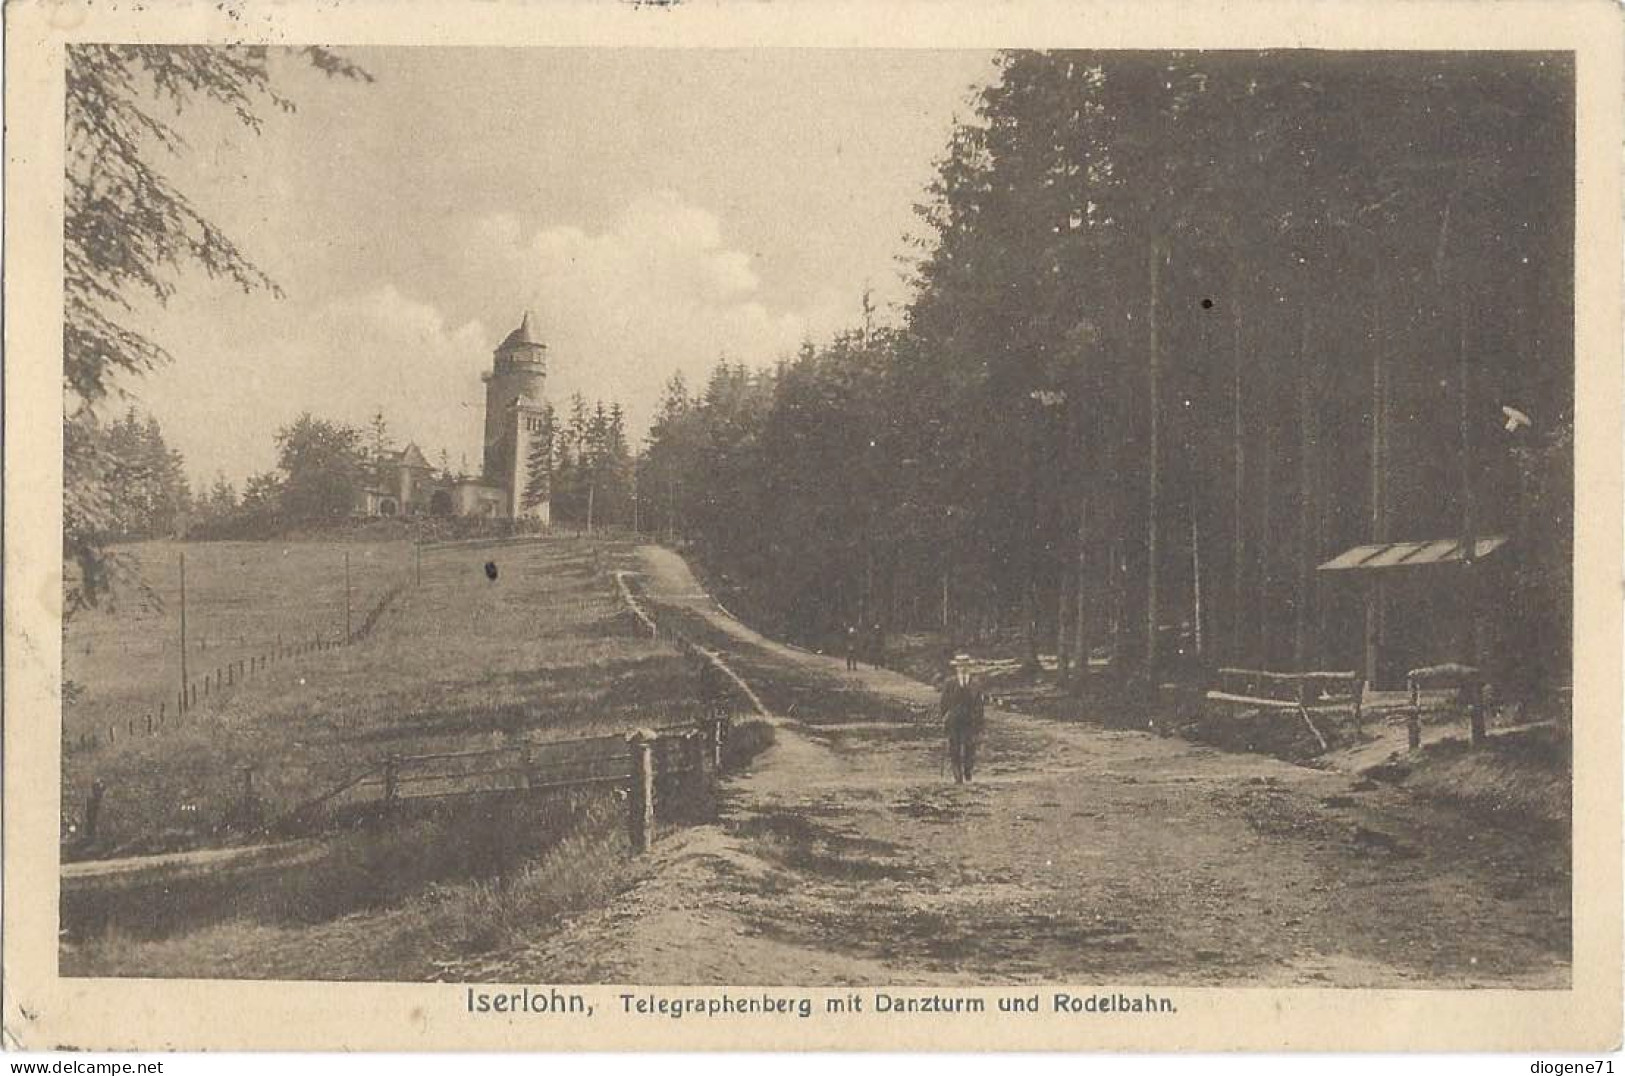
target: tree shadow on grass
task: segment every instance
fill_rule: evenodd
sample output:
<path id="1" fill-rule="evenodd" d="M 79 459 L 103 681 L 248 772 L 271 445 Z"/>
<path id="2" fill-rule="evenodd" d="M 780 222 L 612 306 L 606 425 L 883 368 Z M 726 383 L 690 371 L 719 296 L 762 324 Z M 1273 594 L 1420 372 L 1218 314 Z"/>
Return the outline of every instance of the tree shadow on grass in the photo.
<path id="1" fill-rule="evenodd" d="M 598 726 L 619 721 L 627 727 L 665 722 L 695 709 L 693 676 L 673 654 L 652 656 L 531 669 L 493 675 L 480 680 L 477 690 L 495 695 L 517 695 L 518 700 L 498 703 L 470 703 L 417 712 L 403 712 L 387 724 L 354 729 L 337 739 L 349 744 L 379 743 L 456 734 L 495 732 L 514 734 L 534 729 L 566 729 L 576 725 Z"/>

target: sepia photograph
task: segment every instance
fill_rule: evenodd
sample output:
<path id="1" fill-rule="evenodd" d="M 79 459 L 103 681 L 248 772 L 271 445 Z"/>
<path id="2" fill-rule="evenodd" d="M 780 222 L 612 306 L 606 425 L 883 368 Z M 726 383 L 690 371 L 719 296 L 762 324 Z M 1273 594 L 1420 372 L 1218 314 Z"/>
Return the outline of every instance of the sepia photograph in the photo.
<path id="1" fill-rule="evenodd" d="M 56 922 L 24 921 L 63 980 L 440 985 L 456 1015 L 663 1021 L 872 1016 L 871 1036 L 918 1015 L 1177 1020 L 1194 988 L 1550 994 L 1576 989 L 1576 749 L 1590 720 L 1618 725 L 1618 699 L 1578 705 L 1576 616 L 1577 572 L 1577 60 L 1572 48 L 711 47 L 195 42 L 132 35 L 67 41 L 60 55 L 60 490 L 6 503 L 13 515 L 60 496 L 59 713 L 54 775 Z"/>

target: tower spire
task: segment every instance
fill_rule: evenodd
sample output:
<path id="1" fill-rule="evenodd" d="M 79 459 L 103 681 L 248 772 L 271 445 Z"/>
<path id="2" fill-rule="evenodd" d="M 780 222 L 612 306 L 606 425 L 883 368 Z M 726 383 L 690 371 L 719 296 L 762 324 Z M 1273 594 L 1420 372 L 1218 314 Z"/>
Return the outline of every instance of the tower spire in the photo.
<path id="1" fill-rule="evenodd" d="M 545 348 L 545 344 L 537 338 L 533 329 L 530 311 L 528 309 L 523 312 L 522 319 L 518 327 L 509 334 L 498 348 L 498 352 L 530 347 Z"/>

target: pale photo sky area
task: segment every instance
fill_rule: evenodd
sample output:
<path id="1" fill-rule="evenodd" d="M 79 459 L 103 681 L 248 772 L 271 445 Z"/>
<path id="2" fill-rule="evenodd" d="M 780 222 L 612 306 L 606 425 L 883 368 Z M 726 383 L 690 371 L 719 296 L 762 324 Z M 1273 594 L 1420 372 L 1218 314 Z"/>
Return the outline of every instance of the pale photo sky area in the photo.
<path id="1" fill-rule="evenodd" d="M 287 60 L 274 64 L 279 88 L 299 105 L 291 116 L 270 110 L 257 138 L 211 108 L 178 117 L 191 149 L 167 171 L 286 292 L 245 294 L 189 273 L 169 307 L 142 314 L 142 325 L 176 357 L 173 365 L 126 383 L 138 406 L 155 413 L 197 482 L 221 473 L 234 483 L 275 465 L 274 431 L 303 411 L 360 425 L 381 406 L 396 437 L 479 468 L 482 384 L 493 348 L 529 308 L 550 351 L 549 396 L 618 399 L 627 410 L 635 443 L 640 443 L 665 380 L 678 369 L 697 387 L 719 356 L 759 366 L 858 322 L 862 287 L 871 283 L 883 320 L 895 321 L 907 291 L 899 259 L 955 117 L 968 117 L 973 89 L 993 77 L 992 53 L 871 50 L 724 51 L 392 48 L 345 50 L 377 79 L 372 85 L 329 79 Z"/>

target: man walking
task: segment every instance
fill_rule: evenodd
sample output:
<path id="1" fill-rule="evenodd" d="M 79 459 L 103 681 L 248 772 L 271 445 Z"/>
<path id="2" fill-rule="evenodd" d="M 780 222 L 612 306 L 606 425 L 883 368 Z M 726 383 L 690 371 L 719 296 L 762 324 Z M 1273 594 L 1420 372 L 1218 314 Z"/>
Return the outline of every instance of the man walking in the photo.
<path id="1" fill-rule="evenodd" d="M 944 687 L 939 708 L 945 727 L 949 760 L 956 783 L 966 783 L 972 780 L 977 751 L 985 724 L 985 698 L 972 682 L 971 669 L 972 658 L 965 654 L 958 654 L 951 662 L 952 673 Z"/>
<path id="2" fill-rule="evenodd" d="M 849 624 L 846 629 L 845 640 L 845 655 L 847 671 L 855 671 L 858 667 L 860 640 L 859 632 L 856 624 Z"/>

